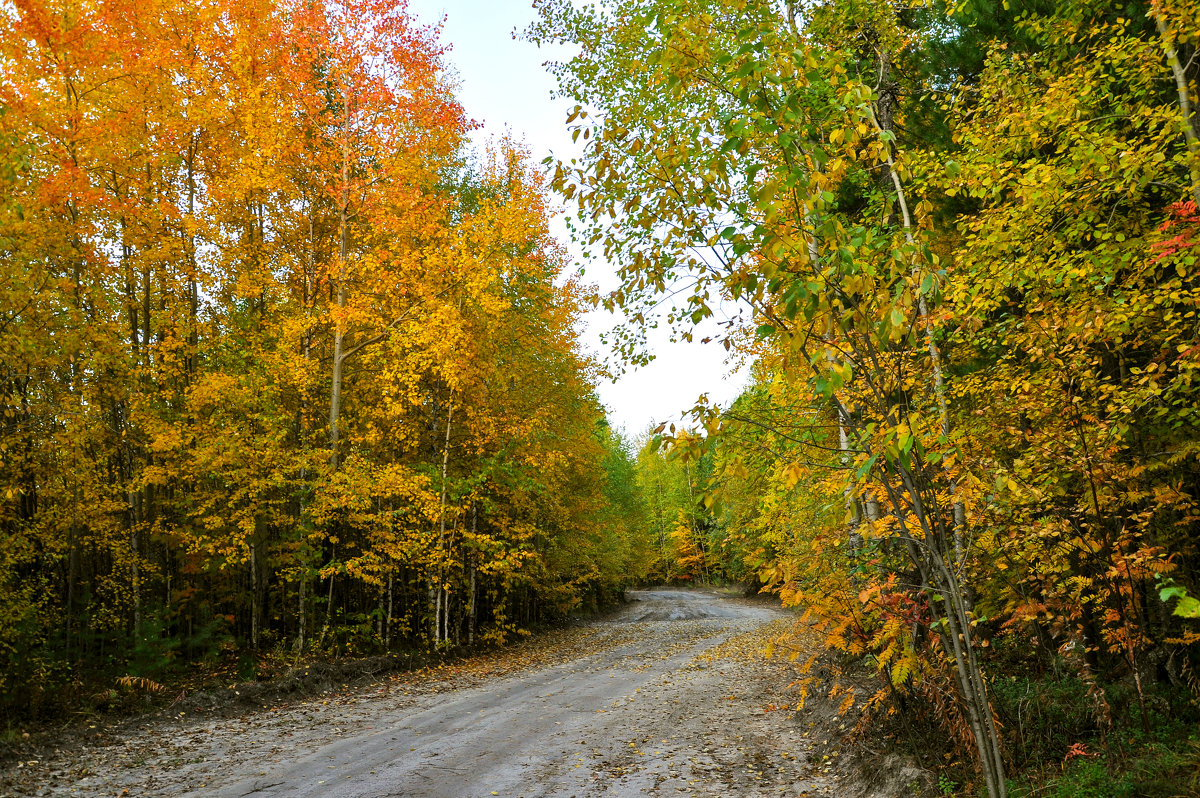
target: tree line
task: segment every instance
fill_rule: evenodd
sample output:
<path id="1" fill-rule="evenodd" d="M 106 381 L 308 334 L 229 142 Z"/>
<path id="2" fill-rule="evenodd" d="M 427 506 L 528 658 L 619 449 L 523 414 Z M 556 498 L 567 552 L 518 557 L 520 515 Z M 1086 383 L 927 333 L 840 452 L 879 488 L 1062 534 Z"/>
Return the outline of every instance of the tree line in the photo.
<path id="1" fill-rule="evenodd" d="M 0 9 L 0 623 L 0 704 L 11 719 L 47 713 L 104 679 L 127 674 L 154 680 L 192 663 L 227 663 L 255 651 L 361 653 L 500 640 L 577 608 L 610 603 L 639 558 L 630 500 L 618 479 L 631 461 L 594 395 L 595 370 L 575 339 L 583 292 L 577 281 L 559 282 L 565 253 L 549 234 L 546 182 L 518 145 L 502 140 L 473 155 L 466 137 L 473 126 L 453 95 L 434 28 L 420 27 L 400 5 L 376 0 L 205 2 L 19 0 Z"/>

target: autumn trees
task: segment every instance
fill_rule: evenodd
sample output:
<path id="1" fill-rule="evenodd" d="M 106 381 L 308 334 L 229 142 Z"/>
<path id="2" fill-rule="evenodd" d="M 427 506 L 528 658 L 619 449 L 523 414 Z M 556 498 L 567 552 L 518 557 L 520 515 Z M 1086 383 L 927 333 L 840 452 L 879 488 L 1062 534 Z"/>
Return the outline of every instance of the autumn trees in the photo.
<path id="1" fill-rule="evenodd" d="M 610 509 L 610 471 L 629 457 L 606 428 L 574 335 L 582 288 L 557 282 L 564 255 L 548 234 L 545 187 L 519 147 L 504 141 L 478 157 L 466 150 L 468 123 L 445 81 L 435 31 L 417 26 L 400 5 L 374 2 L 86 3 L 30 0 L 0 10 L 0 197 L 0 675 L 6 710 L 36 711 L 49 691 L 97 670 L 151 676 L 182 662 L 258 648 L 368 650 L 404 645 L 498 639 L 582 604 L 610 602 L 636 552 L 628 515 Z"/>
<path id="2" fill-rule="evenodd" d="M 1004 739 L 987 660 L 997 644 L 1034 647 L 1040 668 L 1069 661 L 1106 707 L 1102 684 L 1129 680 L 1140 722 L 1149 725 L 1154 684 L 1184 686 L 1181 668 L 1194 668 L 1197 631 L 1161 601 L 1159 586 L 1175 579 L 1179 596 L 1195 590 L 1195 353 L 1194 218 L 1196 115 L 1195 4 L 1187 1 L 1126 10 L 1107 3 L 771 3 L 740 0 L 627 0 L 602 11 L 546 2 L 534 39 L 572 41 L 582 55 L 558 67 L 561 88 L 580 103 L 572 123 L 587 145 L 584 159 L 558 165 L 554 184 L 577 205 L 581 234 L 620 266 L 624 284 L 608 300 L 638 321 L 669 291 L 680 297 L 678 317 L 699 323 L 721 298 L 749 305 L 756 322 L 725 341 L 758 356 L 757 384 L 731 410 L 697 413 L 698 432 L 676 438 L 678 452 L 716 458 L 710 503 L 725 504 L 726 535 L 768 584 L 827 619 L 831 644 L 874 661 L 888 684 L 870 704 L 887 699 L 893 689 L 957 695 L 942 720 L 968 744 L 990 796 L 1003 796 L 1014 755 Z"/>

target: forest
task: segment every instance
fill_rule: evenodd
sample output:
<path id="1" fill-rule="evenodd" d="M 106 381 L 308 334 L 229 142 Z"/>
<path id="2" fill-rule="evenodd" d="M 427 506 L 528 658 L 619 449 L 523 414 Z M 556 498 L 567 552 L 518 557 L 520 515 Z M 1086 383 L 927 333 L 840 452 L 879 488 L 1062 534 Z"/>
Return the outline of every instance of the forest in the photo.
<path id="1" fill-rule="evenodd" d="M 916 755 L 945 795 L 1172 796 L 1200 794 L 1200 176 L 1200 4 L 1195 0 L 646 0 L 538 0 L 527 42 L 569 46 L 572 57 L 548 65 L 574 109 L 566 121 L 581 153 L 542 164 L 510 139 L 476 149 L 437 34 L 391 0 L 207 0 L 179 5 L 155 0 L 17 0 L 0 9 L 0 704 L 7 724 L 60 717 L 72 703 L 218 671 L 253 680 L 266 662 L 501 645 L 561 620 L 613 606 L 632 585 L 733 585 L 776 596 L 821 631 L 824 653 L 778 639 L 774 653 L 808 673 L 817 661 L 868 676 L 835 686 L 851 733 Z M 661 323 L 751 364 L 751 384 L 726 408 L 700 400 L 681 420 L 628 436 L 610 426 L 595 387 L 611 371 L 580 344 L 581 316 L 595 303 L 622 317 L 612 356 L 624 364 L 647 364 L 646 331 Z M 578 277 L 549 220 L 564 204 L 574 242 L 619 271 L 620 287 L 602 295 Z"/>
<path id="2" fill-rule="evenodd" d="M 644 494 L 668 576 L 756 580 L 821 624 L 829 648 L 877 673 L 875 690 L 847 691 L 845 709 L 864 728 L 887 723 L 935 761 L 944 794 L 969 785 L 992 798 L 1025 792 L 1012 776 L 1044 780 L 1036 795 L 1172 796 L 1198 794 L 1200 446 L 1200 286 L 1196 270 L 1200 224 L 1200 6 L 1193 0 L 901 0 L 615 0 L 598 8 L 544 0 L 534 40 L 572 43 L 580 54 L 553 66 L 562 91 L 578 103 L 569 123 L 585 148 L 582 159 L 552 163 L 553 185 L 570 203 L 575 236 L 619 267 L 623 284 L 602 301 L 629 320 L 619 346 L 628 359 L 646 358 L 642 328 L 663 315 L 683 337 L 733 304 L 744 311 L 710 340 L 753 364 L 753 384 L 728 408 L 697 404 L 688 424 L 661 429 L 641 458 Z M 674 513 L 655 504 L 660 486 L 680 497 Z"/>
<path id="3" fill-rule="evenodd" d="M 97 675 L 163 682 L 190 664 L 232 663 L 243 679 L 255 676 L 255 652 L 363 654 L 398 648 L 500 642 L 540 620 L 611 603 L 638 556 L 622 474 L 629 458 L 593 393 L 594 368 L 576 342 L 583 288 L 558 280 L 565 254 L 547 233 L 548 187 L 521 148 L 505 140 L 472 155 L 465 140 L 471 125 L 447 84 L 436 37 L 390 3 L 57 3 L 38 0 L 3 11 L 0 229 L 0 706 L 19 717 L 45 715 L 94 688 Z"/>

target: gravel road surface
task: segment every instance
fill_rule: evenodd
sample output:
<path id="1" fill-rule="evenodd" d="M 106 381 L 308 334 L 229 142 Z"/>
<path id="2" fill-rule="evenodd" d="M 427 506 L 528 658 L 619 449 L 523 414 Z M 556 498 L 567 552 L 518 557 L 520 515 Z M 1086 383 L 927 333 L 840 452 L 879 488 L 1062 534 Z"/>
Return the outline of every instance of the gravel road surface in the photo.
<path id="1" fill-rule="evenodd" d="M 788 687 L 795 674 L 780 660 L 764 660 L 759 654 L 770 637 L 789 629 L 792 617 L 773 607 L 702 591 L 654 590 L 630 592 L 625 610 L 562 635 L 522 667 L 455 667 L 436 677 L 413 682 L 400 675 L 374 685 L 247 712 L 240 717 L 171 716 L 127 727 L 96 744 L 24 764 L 0 782 L 20 795 L 137 796 L 309 796 L 327 798 L 542 796 L 841 796 L 833 763 L 808 761 L 810 728 L 785 708 L 797 700 Z"/>

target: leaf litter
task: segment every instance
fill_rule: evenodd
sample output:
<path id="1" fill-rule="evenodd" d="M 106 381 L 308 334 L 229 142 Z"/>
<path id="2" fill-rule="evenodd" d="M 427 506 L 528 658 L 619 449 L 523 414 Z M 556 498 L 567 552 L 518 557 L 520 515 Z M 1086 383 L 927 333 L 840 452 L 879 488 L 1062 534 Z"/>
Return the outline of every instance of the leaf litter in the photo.
<path id="1" fill-rule="evenodd" d="M 361 736 L 412 727 L 402 750 L 412 756 L 412 774 L 395 772 L 387 778 L 412 778 L 403 795 L 562 795 L 847 796 L 857 793 L 838 771 L 836 753 L 811 757 L 816 727 L 794 711 L 797 665 L 765 656 L 772 640 L 791 630 L 795 618 L 776 609 L 758 609 L 748 615 L 641 620 L 617 617 L 548 632 L 511 647 L 356 684 L 342 684 L 316 696 L 239 706 L 237 711 L 176 710 L 97 732 L 97 736 L 75 747 L 44 751 L 34 765 L 0 772 L 0 794 L 19 796 L 179 795 L 192 789 L 206 792 L 256 778 L 269 787 L 299 759 L 354 744 Z M 471 768 L 456 765 L 455 739 L 443 740 L 408 723 L 414 714 L 471 697 L 513 688 L 516 704 L 476 709 L 481 728 L 495 711 L 505 731 L 538 740 L 518 757 L 500 750 L 491 784 L 452 781 L 476 777 Z M 343 784 L 385 777 L 384 764 L 353 772 L 331 755 L 318 789 L 333 795 L 366 794 L 335 791 Z"/>

